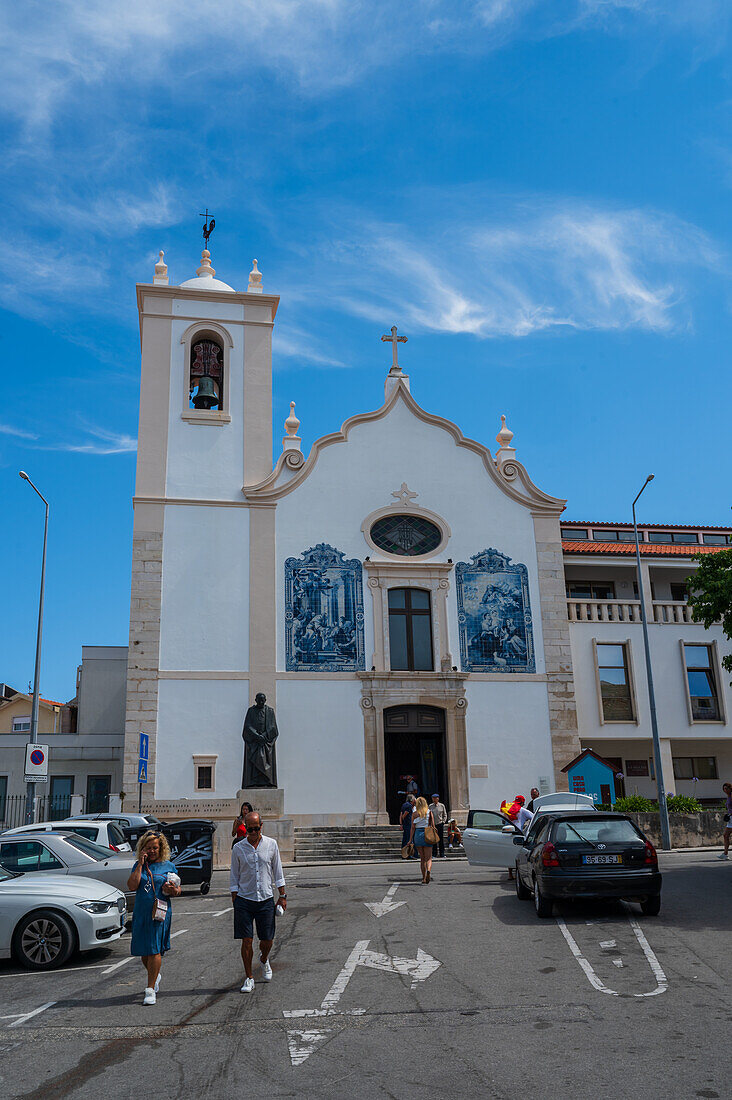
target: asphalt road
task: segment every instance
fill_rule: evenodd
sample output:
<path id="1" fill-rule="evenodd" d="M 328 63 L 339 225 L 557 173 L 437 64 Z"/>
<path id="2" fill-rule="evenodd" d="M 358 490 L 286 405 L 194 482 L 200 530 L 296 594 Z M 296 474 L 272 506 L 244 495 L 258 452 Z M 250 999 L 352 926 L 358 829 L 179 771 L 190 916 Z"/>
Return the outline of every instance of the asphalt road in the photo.
<path id="1" fill-rule="evenodd" d="M 558 919 L 538 920 L 530 902 L 519 902 L 505 874 L 436 861 L 433 883 L 423 887 L 414 863 L 288 869 L 289 912 L 279 923 L 270 985 L 257 980 L 254 995 L 239 994 L 243 974 L 233 934 L 227 876 L 218 872 L 207 898 L 191 890 L 173 904 L 173 948 L 165 960 L 157 1006 L 141 1007 L 144 973 L 138 960 L 128 961 L 129 938 L 75 960 L 63 971 L 35 975 L 0 961 L 0 1096 L 16 1098 L 191 1097 L 445 1098 L 550 1098 L 727 1097 L 730 1093 L 729 1035 L 732 1022 L 732 863 L 718 862 L 713 853 L 663 855 L 664 886 L 662 915 L 644 919 L 637 906 L 587 904 L 557 909 Z M 379 917 L 363 903 L 385 901 L 387 910 Z"/>

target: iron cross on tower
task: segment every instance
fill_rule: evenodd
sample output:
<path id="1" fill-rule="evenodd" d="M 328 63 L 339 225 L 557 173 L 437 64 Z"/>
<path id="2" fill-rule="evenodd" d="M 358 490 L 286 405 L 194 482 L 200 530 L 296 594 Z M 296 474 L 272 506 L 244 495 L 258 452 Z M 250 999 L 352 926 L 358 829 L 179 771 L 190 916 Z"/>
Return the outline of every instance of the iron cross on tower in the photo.
<path id="1" fill-rule="evenodd" d="M 215 220 L 212 216 L 209 222 L 209 213 L 207 207 L 205 214 L 199 214 L 199 216 L 204 217 L 203 234 L 206 249 L 208 249 L 209 238 L 215 227 Z"/>
<path id="2" fill-rule="evenodd" d="M 401 369 L 398 362 L 398 342 L 407 342 L 408 337 L 397 335 L 397 326 L 392 326 L 391 331 L 391 335 L 382 335 L 381 340 L 385 342 L 391 342 L 393 350 L 393 359 L 390 374 L 401 374 Z"/>

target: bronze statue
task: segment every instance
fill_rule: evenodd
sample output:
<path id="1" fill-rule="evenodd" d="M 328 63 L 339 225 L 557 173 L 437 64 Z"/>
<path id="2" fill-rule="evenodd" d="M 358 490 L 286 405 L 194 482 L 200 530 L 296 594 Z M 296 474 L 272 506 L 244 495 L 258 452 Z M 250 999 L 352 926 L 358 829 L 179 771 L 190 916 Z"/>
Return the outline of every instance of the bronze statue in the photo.
<path id="1" fill-rule="evenodd" d="M 274 709 L 266 705 L 266 696 L 260 692 L 255 697 L 255 705 L 251 706 L 246 713 L 242 734 L 245 746 L 242 785 L 242 789 L 257 788 L 276 788 L 277 784 L 276 774 L 275 743 L 278 736 L 278 731 Z"/>

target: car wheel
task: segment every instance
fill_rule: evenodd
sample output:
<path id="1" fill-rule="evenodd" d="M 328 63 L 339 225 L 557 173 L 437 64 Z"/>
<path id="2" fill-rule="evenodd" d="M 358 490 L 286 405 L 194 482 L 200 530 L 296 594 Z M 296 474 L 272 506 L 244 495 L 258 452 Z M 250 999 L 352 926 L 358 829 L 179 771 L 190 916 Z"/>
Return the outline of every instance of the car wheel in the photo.
<path id="1" fill-rule="evenodd" d="M 517 898 L 520 900 L 528 900 L 531 896 L 531 892 L 524 884 L 521 878 L 517 861 L 515 869 L 515 885 Z"/>
<path id="2" fill-rule="evenodd" d="M 25 917 L 16 928 L 12 943 L 13 955 L 22 966 L 32 970 L 49 970 L 63 965 L 71 955 L 76 941 L 75 931 L 68 918 L 52 911 L 40 910 Z"/>
<path id="3" fill-rule="evenodd" d="M 534 877 L 534 899 L 535 909 L 538 917 L 543 918 L 548 918 L 552 916 L 553 907 L 553 903 L 551 899 L 547 898 L 542 894 L 536 879 Z"/>
<path id="4" fill-rule="evenodd" d="M 649 897 L 641 902 L 641 910 L 644 915 L 651 916 L 656 916 L 659 914 L 661 905 L 661 896 L 659 894 Z"/>

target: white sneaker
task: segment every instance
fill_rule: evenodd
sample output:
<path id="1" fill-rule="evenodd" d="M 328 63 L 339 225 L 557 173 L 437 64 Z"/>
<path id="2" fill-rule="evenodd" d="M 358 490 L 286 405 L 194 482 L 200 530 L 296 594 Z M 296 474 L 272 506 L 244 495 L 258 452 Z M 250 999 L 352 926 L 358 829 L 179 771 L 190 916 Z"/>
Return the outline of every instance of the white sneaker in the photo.
<path id="1" fill-rule="evenodd" d="M 161 976 L 160 973 L 156 979 L 154 987 L 154 991 L 157 995 L 157 991 L 158 993 L 160 986 Z"/>
<path id="2" fill-rule="evenodd" d="M 156 1002 L 156 993 L 153 988 L 147 987 L 144 994 L 143 1005 L 154 1005 Z"/>
<path id="3" fill-rule="evenodd" d="M 260 962 L 262 969 L 262 976 L 264 981 L 267 982 L 271 981 L 273 974 L 271 965 L 268 960 L 264 961 L 260 958 Z"/>
<path id="4" fill-rule="evenodd" d="M 721 853 L 716 857 L 720 860 L 727 860 L 729 855 L 725 853 Z"/>
<path id="5" fill-rule="evenodd" d="M 254 991 L 254 982 L 253 978 L 246 978 L 242 986 L 240 991 L 243 993 L 250 993 Z"/>

